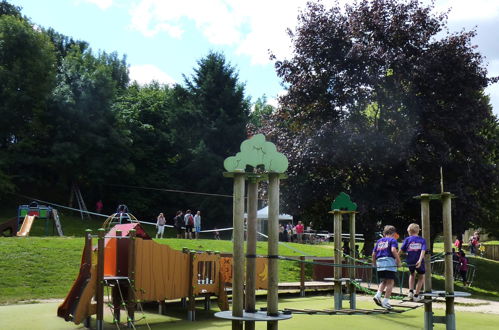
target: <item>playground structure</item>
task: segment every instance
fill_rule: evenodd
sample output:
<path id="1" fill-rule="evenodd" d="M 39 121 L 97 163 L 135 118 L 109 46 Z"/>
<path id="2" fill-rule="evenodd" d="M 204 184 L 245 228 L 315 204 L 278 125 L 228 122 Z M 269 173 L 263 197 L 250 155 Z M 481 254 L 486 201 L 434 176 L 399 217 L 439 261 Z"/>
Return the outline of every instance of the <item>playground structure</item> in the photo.
<path id="1" fill-rule="evenodd" d="M 36 202 L 32 202 L 28 205 L 20 205 L 18 208 L 18 215 L 14 218 L 12 218 L 4 223 L 0 224 L 0 234 L 4 236 L 12 236 L 25 237 L 29 236 L 34 221 L 38 219 L 45 220 L 45 235 L 48 236 L 49 228 L 49 223 L 51 219 L 54 221 L 54 225 L 57 229 L 59 236 L 63 236 L 62 228 L 57 210 L 44 205 L 40 205 Z"/>
<path id="2" fill-rule="evenodd" d="M 177 251 L 166 245 L 154 242 L 138 222 L 123 224 L 117 224 L 108 232 L 101 228 L 98 233 L 96 250 L 92 246 L 93 235 L 87 230 L 79 274 L 63 303 L 59 306 L 57 315 L 76 324 L 84 323 L 89 328 L 91 324 L 91 316 L 96 314 L 96 329 L 103 329 L 104 299 L 105 288 L 111 291 L 109 307 L 112 311 L 115 323 L 119 326 L 121 309 L 125 309 L 127 322 L 130 327 L 136 321 L 135 314 L 142 309 L 142 302 L 159 302 L 163 314 L 166 310 L 165 300 L 180 299 L 186 303 L 188 319 L 195 321 L 195 297 L 205 297 L 205 309 L 210 309 L 210 296 L 217 296 L 219 309 L 228 310 L 227 290 L 234 278 L 232 271 L 232 258 L 211 251 L 199 252 L 189 250 Z M 256 288 L 267 289 L 267 259 L 257 257 L 256 264 L 257 275 Z"/>
<path id="3" fill-rule="evenodd" d="M 246 329 L 255 329 L 255 321 L 267 321 L 267 329 L 278 329 L 278 321 L 291 318 L 291 313 L 278 311 L 278 276 L 279 190 L 280 179 L 287 177 L 284 173 L 288 166 L 288 159 L 281 153 L 277 152 L 275 145 L 266 141 L 265 136 L 258 134 L 242 142 L 240 150 L 236 155 L 226 158 L 224 162 L 225 177 L 233 178 L 234 182 L 233 201 L 233 265 L 232 302 L 232 311 L 223 311 L 215 314 L 215 316 L 232 321 L 232 329 L 243 329 L 243 321 Z M 266 257 L 268 261 L 267 311 L 256 311 L 255 307 L 256 267 L 256 238 L 258 183 L 268 179 L 268 253 Z M 245 184 L 248 180 L 247 253 L 244 257 L 244 208 Z M 246 171 L 249 166 L 250 172 Z"/>

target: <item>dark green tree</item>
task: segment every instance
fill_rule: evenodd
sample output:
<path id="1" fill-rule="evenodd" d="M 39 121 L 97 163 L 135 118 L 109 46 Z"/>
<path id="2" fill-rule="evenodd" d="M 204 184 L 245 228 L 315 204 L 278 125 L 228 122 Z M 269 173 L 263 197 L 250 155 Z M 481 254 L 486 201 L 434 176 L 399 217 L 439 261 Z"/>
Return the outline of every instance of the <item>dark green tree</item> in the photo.
<path id="1" fill-rule="evenodd" d="M 20 176 L 18 165 L 29 162 L 26 151 L 32 146 L 34 136 L 38 130 L 43 129 L 39 124 L 39 119 L 46 108 L 46 102 L 54 85 L 55 79 L 55 61 L 54 50 L 49 38 L 40 31 L 34 28 L 30 22 L 20 17 L 20 13 L 2 1 L 0 20 L 0 125 L 1 129 L 0 134 L 0 189 L 13 188 L 12 179 Z"/>
<path id="2" fill-rule="evenodd" d="M 230 181 L 222 177 L 223 167 L 223 159 L 239 151 L 240 143 L 247 138 L 246 132 L 250 103 L 244 94 L 244 85 L 240 82 L 235 68 L 230 65 L 221 53 L 211 53 L 197 62 L 198 66 L 190 78 L 185 78 L 185 88 L 178 87 L 175 92 L 177 100 L 185 100 L 185 111 L 179 119 L 178 128 L 191 137 L 186 139 L 191 144 L 185 144 L 184 149 L 189 155 L 182 159 L 185 180 L 184 184 L 192 190 L 219 194 L 232 195 L 232 189 Z M 223 197 L 205 197 L 190 198 L 189 208 L 202 210 L 211 224 L 231 223 L 231 200 Z"/>
<path id="3" fill-rule="evenodd" d="M 346 191 L 359 206 L 360 229 L 366 234 L 374 232 L 378 224 L 394 223 L 403 234 L 406 224 L 419 219 L 419 204 L 411 198 L 424 192 L 439 192 L 439 167 L 444 167 L 445 189 L 459 195 L 458 206 L 454 208 L 455 227 L 459 232 L 471 222 L 479 223 L 490 214 L 482 201 L 489 201 L 499 180 L 491 151 L 497 149 L 497 142 L 490 138 L 490 131 L 497 130 L 497 124 L 483 90 L 492 81 L 487 79 L 482 57 L 472 45 L 473 31 L 440 36 L 446 25 L 446 14 L 432 14 L 432 5 L 426 6 L 417 1 L 367 0 L 346 7 L 345 11 L 338 7 L 327 8 L 321 3 L 311 2 L 300 16 L 297 28 L 290 35 L 295 50 L 290 60 L 276 61 L 276 70 L 289 92 L 280 99 L 281 107 L 263 131 L 271 135 L 290 160 L 290 176 L 283 191 L 285 211 L 310 220 L 326 229 L 332 229 L 332 219 L 327 214 L 331 201 L 342 191 Z M 440 232 L 440 214 L 436 212 L 433 218 L 433 234 Z"/>

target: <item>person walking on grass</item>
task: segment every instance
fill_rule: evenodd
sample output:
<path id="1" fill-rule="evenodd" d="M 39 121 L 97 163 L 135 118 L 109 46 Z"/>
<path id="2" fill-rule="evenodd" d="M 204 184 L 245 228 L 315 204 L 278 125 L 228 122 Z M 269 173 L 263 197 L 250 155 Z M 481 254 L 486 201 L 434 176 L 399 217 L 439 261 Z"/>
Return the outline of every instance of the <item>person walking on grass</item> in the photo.
<path id="1" fill-rule="evenodd" d="M 377 292 L 373 298 L 374 302 L 381 307 L 388 309 L 392 309 L 392 307 L 389 303 L 389 299 L 391 295 L 397 270 L 401 263 L 397 248 L 398 250 L 398 244 L 395 238 L 396 230 L 394 226 L 388 225 L 384 227 L 383 234 L 384 237 L 378 240 L 375 245 L 372 254 L 372 263 L 374 267 L 377 267 L 377 274 L 381 282 Z M 385 294 L 384 299 L 380 300 L 384 290 Z"/>
<path id="2" fill-rule="evenodd" d="M 200 211 L 197 211 L 196 215 L 194 217 L 194 223 L 195 235 L 195 239 L 197 239 L 199 238 L 199 234 L 201 231 L 201 215 Z"/>
<path id="3" fill-rule="evenodd" d="M 406 264 L 407 262 L 410 274 L 409 279 L 409 293 L 408 298 L 413 301 L 418 302 L 424 299 L 424 296 L 418 296 L 424 283 L 425 275 L 425 268 L 424 257 L 427 249 L 425 239 L 419 236 L 420 229 L 419 225 L 415 223 L 411 223 L 407 229 L 409 235 L 404 241 L 398 254 L 407 253 Z M 418 280 L 414 292 L 416 273 L 418 274 Z"/>
<path id="4" fill-rule="evenodd" d="M 166 220 L 163 214 L 164 213 L 160 213 L 157 218 L 157 224 L 156 222 L 157 231 L 156 238 L 161 237 L 159 238 L 163 238 L 164 230 L 164 228 L 166 224 Z"/>

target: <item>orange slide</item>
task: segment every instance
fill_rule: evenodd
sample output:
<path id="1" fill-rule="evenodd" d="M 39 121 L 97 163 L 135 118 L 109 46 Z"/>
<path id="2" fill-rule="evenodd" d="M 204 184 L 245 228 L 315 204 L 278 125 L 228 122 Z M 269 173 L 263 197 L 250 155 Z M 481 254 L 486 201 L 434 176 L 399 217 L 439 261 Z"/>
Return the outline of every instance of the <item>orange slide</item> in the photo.
<path id="1" fill-rule="evenodd" d="M 16 236 L 20 237 L 24 237 L 28 236 L 31 229 L 33 223 L 35 219 L 35 216 L 26 215 L 24 219 L 23 223 L 20 229 L 17 233 Z"/>

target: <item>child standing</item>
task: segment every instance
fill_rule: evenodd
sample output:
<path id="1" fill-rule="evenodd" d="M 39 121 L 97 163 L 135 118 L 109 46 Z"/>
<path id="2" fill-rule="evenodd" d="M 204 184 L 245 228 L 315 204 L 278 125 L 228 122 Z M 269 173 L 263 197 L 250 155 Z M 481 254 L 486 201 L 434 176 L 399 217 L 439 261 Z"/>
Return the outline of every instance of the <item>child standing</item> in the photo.
<path id="1" fill-rule="evenodd" d="M 424 299 L 424 297 L 419 295 L 421 289 L 424 283 L 425 275 L 425 268 L 424 257 L 427 249 L 425 239 L 419 236 L 420 229 L 419 225 L 415 223 L 411 223 L 407 229 L 409 236 L 404 241 L 401 247 L 400 254 L 405 251 L 407 254 L 406 263 L 408 264 L 410 273 L 409 280 L 409 292 L 408 299 L 418 302 Z M 414 290 L 416 276 L 415 271 L 418 275 L 418 279 L 415 291 Z"/>
<path id="2" fill-rule="evenodd" d="M 393 309 L 389 303 L 389 299 L 391 295 L 398 266 L 400 266 L 400 258 L 397 250 L 398 248 L 398 244 L 395 238 L 396 230 L 394 226 L 388 225 L 384 227 L 383 234 L 383 238 L 379 239 L 376 243 L 372 253 L 372 260 L 373 266 L 377 267 L 378 276 L 381 281 L 379 288 L 373 299 L 376 304 L 387 309 Z M 385 291 L 385 295 L 383 301 L 381 298 L 383 291 Z"/>
<path id="3" fill-rule="evenodd" d="M 467 276 L 468 264 L 468 260 L 465 256 L 465 254 L 463 250 L 459 251 L 459 272 L 462 279 L 464 285 L 466 286 L 467 284 Z"/>

